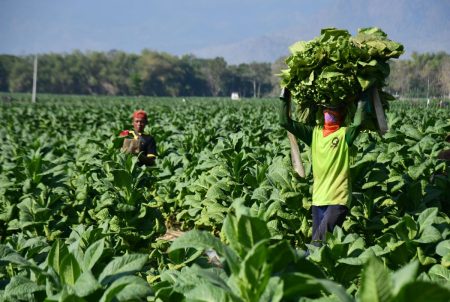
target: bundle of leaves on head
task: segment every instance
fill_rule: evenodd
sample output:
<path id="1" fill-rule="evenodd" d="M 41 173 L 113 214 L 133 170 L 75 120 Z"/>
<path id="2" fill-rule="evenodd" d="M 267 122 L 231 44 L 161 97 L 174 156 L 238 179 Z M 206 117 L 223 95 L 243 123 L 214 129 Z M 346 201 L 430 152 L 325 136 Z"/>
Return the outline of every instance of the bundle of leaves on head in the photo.
<path id="1" fill-rule="evenodd" d="M 381 29 L 374 27 L 370 28 L 359 29 L 357 36 L 351 36 L 348 31 L 332 28 L 323 29 L 320 36 L 310 41 L 298 41 L 290 47 L 291 55 L 285 60 L 288 68 L 281 73 L 281 85 L 289 90 L 293 98 L 297 104 L 299 119 L 304 122 L 313 125 L 319 122 L 322 115 L 321 105 L 332 106 L 346 106 L 348 114 L 347 122 L 350 121 L 356 109 L 355 103 L 360 97 L 362 92 L 373 86 L 379 89 L 384 109 L 388 100 L 393 99 L 390 95 L 381 91 L 390 70 L 387 61 L 392 58 L 398 58 L 403 52 L 403 45 L 388 39 L 386 34 Z"/>

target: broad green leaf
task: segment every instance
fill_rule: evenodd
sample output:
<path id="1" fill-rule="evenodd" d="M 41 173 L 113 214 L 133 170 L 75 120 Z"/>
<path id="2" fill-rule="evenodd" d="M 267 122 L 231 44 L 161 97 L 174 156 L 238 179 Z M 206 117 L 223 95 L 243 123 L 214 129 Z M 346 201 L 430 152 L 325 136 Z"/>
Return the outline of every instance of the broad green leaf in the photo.
<path id="1" fill-rule="evenodd" d="M 273 268 L 274 271 L 282 271 L 285 267 L 294 262 L 295 256 L 295 252 L 287 240 L 281 240 L 269 246 L 268 247 L 268 254 L 267 256 L 270 260 L 270 264 Z"/>
<path id="2" fill-rule="evenodd" d="M 259 302 L 275 302 L 282 301 L 283 295 L 283 287 L 284 285 L 280 277 L 271 277 L 265 288 L 265 290 L 262 294 L 259 299 Z"/>
<path id="3" fill-rule="evenodd" d="M 420 214 L 417 220 L 417 221 L 419 224 L 421 230 L 425 229 L 426 227 L 430 226 L 434 223 L 437 216 L 438 210 L 437 208 L 429 208 L 420 213 Z"/>
<path id="4" fill-rule="evenodd" d="M 151 290 L 148 284 L 144 279 L 134 276 L 125 276 L 111 283 L 107 290 L 103 294 L 99 302 L 124 301 L 142 301 L 151 294 Z"/>
<path id="5" fill-rule="evenodd" d="M 89 246 L 85 253 L 83 261 L 83 269 L 84 271 L 89 270 L 91 270 L 97 261 L 99 260 L 103 253 L 104 245 L 104 239 L 101 239 Z"/>
<path id="6" fill-rule="evenodd" d="M 450 268 L 450 253 L 446 254 L 446 255 L 442 257 L 441 262 L 441 264 L 445 267 Z"/>
<path id="7" fill-rule="evenodd" d="M 242 250 L 242 246 L 239 240 L 238 225 L 238 219 L 236 216 L 232 215 L 227 215 L 227 216 L 224 221 L 222 228 L 222 233 L 229 244 L 233 250 L 237 252 L 242 257 L 243 252 Z"/>
<path id="8" fill-rule="evenodd" d="M 400 222 L 393 226 L 395 230 L 395 232 L 400 238 L 401 239 L 405 241 L 409 241 L 415 238 L 417 234 L 418 230 L 418 227 L 415 221 L 408 215 L 402 217 Z"/>
<path id="9" fill-rule="evenodd" d="M 418 180 L 422 176 L 426 173 L 424 173 L 427 168 L 427 164 L 425 163 L 424 163 L 417 166 L 412 166 L 408 168 L 408 173 L 410 177 L 414 180 Z"/>
<path id="10" fill-rule="evenodd" d="M 18 298 L 23 300 L 27 300 L 31 298 L 31 295 L 37 292 L 46 290 L 44 285 L 39 285 L 32 281 L 27 278 L 20 276 L 13 276 L 8 284 L 6 285 L 4 293 L 5 297 L 11 297 Z"/>
<path id="11" fill-rule="evenodd" d="M 192 230 L 185 233 L 181 236 L 175 239 L 170 247 L 168 251 L 170 252 L 179 249 L 187 248 L 206 249 L 213 248 L 219 255 L 223 255 L 223 252 L 226 247 L 219 239 L 211 234 L 204 231 Z"/>
<path id="12" fill-rule="evenodd" d="M 202 283 L 195 287 L 191 290 L 184 294 L 188 301 L 206 301 L 204 302 L 213 301 L 221 301 L 228 302 L 237 301 L 241 301 L 239 298 L 231 296 L 233 295 L 222 288 L 214 286 L 211 284 L 206 283 Z"/>
<path id="13" fill-rule="evenodd" d="M 443 287 L 436 283 L 427 282 L 419 281 L 415 281 L 415 282 L 404 285 L 401 289 L 399 293 L 392 301 L 396 302 L 399 301 L 406 302 L 410 301 L 419 302 L 427 302 L 431 301 L 436 302 L 448 302 L 450 295 L 450 289 Z"/>
<path id="14" fill-rule="evenodd" d="M 291 188 L 291 182 L 288 170 L 284 164 L 282 160 L 283 159 L 278 158 L 269 168 L 268 175 L 267 175 L 270 180 L 276 185 L 277 185 L 281 188 Z"/>
<path id="15" fill-rule="evenodd" d="M 189 269 L 193 272 L 204 281 L 205 281 L 215 286 L 221 287 L 222 288 L 226 291 L 231 291 L 230 287 L 228 286 L 226 282 L 227 280 L 227 276 L 225 272 L 221 269 L 215 268 L 209 268 L 205 269 L 200 267 L 196 265 L 194 265 Z"/>
<path id="16" fill-rule="evenodd" d="M 81 270 L 80 266 L 75 257 L 71 254 L 67 254 L 63 259 L 60 266 L 60 276 L 61 280 L 64 284 L 73 285 L 74 285 L 76 281 L 81 274 Z"/>
<path id="17" fill-rule="evenodd" d="M 393 292 L 392 292 L 394 296 L 398 294 L 401 288 L 406 284 L 410 283 L 414 281 L 418 271 L 418 265 L 417 261 L 413 261 L 400 269 L 393 273 L 392 278 L 392 279 L 394 283 Z"/>
<path id="18" fill-rule="evenodd" d="M 271 273 L 271 266 L 269 261 L 267 257 L 268 253 L 267 248 L 268 240 L 264 241 L 260 241 L 251 248 L 246 256 L 241 263 L 241 268 L 239 273 L 239 277 L 241 282 L 246 282 L 248 286 L 247 288 L 251 288 L 252 293 L 257 295 L 263 292 L 270 277 Z"/>
<path id="19" fill-rule="evenodd" d="M 428 271 L 428 275 L 430 276 L 431 280 L 438 281 L 442 281 L 444 280 L 450 282 L 450 270 L 442 265 L 436 264 Z"/>
<path id="20" fill-rule="evenodd" d="M 201 249 L 205 250 L 211 248 L 217 252 L 220 256 L 224 256 L 226 260 L 232 271 L 237 273 L 239 265 L 238 261 L 238 257 L 236 253 L 231 249 L 225 245 L 217 238 L 207 232 L 195 230 L 191 230 L 174 240 L 168 251 L 172 251 L 177 249 L 190 248 Z"/>
<path id="21" fill-rule="evenodd" d="M 147 261 L 148 256 L 143 254 L 127 254 L 120 257 L 118 257 L 109 262 L 102 272 L 98 278 L 99 282 L 103 285 L 108 284 L 126 275 L 130 275 L 137 271 L 141 270 Z"/>
<path id="22" fill-rule="evenodd" d="M 319 295 L 323 290 L 323 286 L 316 280 L 319 280 L 307 274 L 306 274 L 296 272 L 283 275 L 282 278 L 284 285 L 284 294 L 283 298 L 287 300 L 292 299 L 296 297 L 300 297 L 305 296 L 305 297 Z"/>
<path id="23" fill-rule="evenodd" d="M 93 275 L 90 271 L 85 271 L 79 276 L 74 285 L 73 288 L 78 297 L 85 297 L 93 293 L 97 290 L 101 288 L 101 286 Z"/>
<path id="24" fill-rule="evenodd" d="M 437 242 L 443 239 L 440 231 L 434 227 L 432 226 L 428 226 L 423 229 L 422 230 L 421 236 L 417 239 L 413 241 L 419 243 L 430 243 Z"/>
<path id="25" fill-rule="evenodd" d="M 124 170 L 113 170 L 110 172 L 112 172 L 114 179 L 114 185 L 118 187 L 124 188 L 131 187 L 134 182 L 132 176 L 133 175 L 130 175 L 128 171 Z"/>
<path id="26" fill-rule="evenodd" d="M 362 272 L 361 281 L 361 286 L 359 294 L 359 300 L 366 302 L 387 302 L 391 301 L 392 297 L 392 287 L 391 278 L 387 269 L 383 265 L 380 261 L 375 258 L 371 258 L 367 263 L 364 268 Z"/>
<path id="27" fill-rule="evenodd" d="M 417 247 L 417 257 L 421 265 L 427 266 L 429 265 L 436 264 L 438 261 L 435 259 L 431 257 L 427 256 L 421 247 Z"/>
<path id="28" fill-rule="evenodd" d="M 270 233 L 265 222 L 257 217 L 253 217 L 244 215 L 241 215 L 237 220 L 237 243 L 244 249 L 240 248 L 241 253 L 241 257 L 245 256 L 246 252 L 250 249 L 260 241 L 270 238 Z"/>
<path id="29" fill-rule="evenodd" d="M 1 258 L 1 261 L 3 261 L 15 264 L 21 266 L 25 267 L 29 267 L 33 266 L 33 264 L 17 253 L 16 253 L 12 251 L 12 252 L 5 256 Z"/>
<path id="30" fill-rule="evenodd" d="M 339 301 L 346 302 L 351 302 L 355 300 L 346 292 L 344 287 L 341 285 L 329 280 L 321 279 L 317 279 L 318 283 L 322 285 L 324 289 L 330 293 L 331 294 L 337 297 Z"/>
<path id="31" fill-rule="evenodd" d="M 63 258 L 65 258 L 68 254 L 68 250 L 65 244 L 60 241 L 61 240 L 56 240 L 53 244 L 51 249 L 48 255 L 47 261 L 49 266 L 50 266 L 54 269 L 57 274 L 61 274 L 61 270 L 60 268 Z"/>

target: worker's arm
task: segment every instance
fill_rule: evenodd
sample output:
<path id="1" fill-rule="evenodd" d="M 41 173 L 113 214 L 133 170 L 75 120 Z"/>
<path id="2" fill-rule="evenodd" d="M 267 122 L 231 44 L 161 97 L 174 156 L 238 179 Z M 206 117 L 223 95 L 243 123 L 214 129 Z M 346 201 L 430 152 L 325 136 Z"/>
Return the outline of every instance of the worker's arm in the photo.
<path id="1" fill-rule="evenodd" d="M 311 145 L 312 139 L 313 127 L 305 125 L 306 124 L 292 120 L 289 115 L 290 100 L 289 96 L 284 98 L 280 98 L 281 104 L 279 111 L 279 124 L 284 128 L 293 134 L 307 145 Z"/>
<path id="2" fill-rule="evenodd" d="M 347 128 L 346 135 L 346 141 L 348 145 L 352 145 L 354 141 L 359 134 L 361 130 L 362 124 L 365 117 L 365 113 L 370 111 L 370 98 L 372 90 L 368 89 L 363 92 L 361 98 L 358 102 L 357 107 L 352 125 Z"/>
<path id="3" fill-rule="evenodd" d="M 139 158 L 140 162 L 148 166 L 152 166 L 155 165 L 155 160 L 157 156 L 156 145 L 156 143 L 153 137 L 150 136 L 146 138 L 146 142 L 144 152 L 140 154 Z"/>

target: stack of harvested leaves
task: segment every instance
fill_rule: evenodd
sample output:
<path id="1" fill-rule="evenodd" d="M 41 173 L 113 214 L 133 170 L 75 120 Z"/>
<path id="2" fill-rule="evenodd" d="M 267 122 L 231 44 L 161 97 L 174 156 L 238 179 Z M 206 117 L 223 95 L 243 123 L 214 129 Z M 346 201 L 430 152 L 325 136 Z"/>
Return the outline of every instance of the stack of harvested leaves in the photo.
<path id="1" fill-rule="evenodd" d="M 381 90 L 385 85 L 385 80 L 389 74 L 389 66 L 387 61 L 392 58 L 398 58 L 403 52 L 403 45 L 388 39 L 386 34 L 378 28 L 361 28 L 356 36 L 351 36 L 348 31 L 331 28 L 321 30 L 321 35 L 308 42 L 301 41 L 294 44 L 290 47 L 291 55 L 286 59 L 287 69 L 282 71 L 281 76 L 282 80 L 281 85 L 290 90 L 292 97 L 297 104 L 297 113 L 300 120 L 313 125 L 320 122 L 321 112 L 320 105 L 329 106 L 346 106 L 349 113 L 348 116 L 350 120 L 355 110 L 355 103 L 359 98 L 362 92 L 370 87 L 377 87 L 381 96 L 383 105 L 387 105 L 386 101 L 394 98 Z"/>

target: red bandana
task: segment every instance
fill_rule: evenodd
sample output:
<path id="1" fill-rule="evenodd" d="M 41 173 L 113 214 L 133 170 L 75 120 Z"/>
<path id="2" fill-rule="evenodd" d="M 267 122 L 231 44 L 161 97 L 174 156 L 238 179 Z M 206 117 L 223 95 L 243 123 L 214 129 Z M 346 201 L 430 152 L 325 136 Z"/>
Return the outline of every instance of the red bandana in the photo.
<path id="1" fill-rule="evenodd" d="M 143 110 L 138 110 L 133 113 L 133 118 L 139 118 L 147 120 L 147 113 Z"/>
<path id="2" fill-rule="evenodd" d="M 342 121 L 342 114 L 341 112 L 329 109 L 325 109 L 324 112 L 324 119 L 323 136 L 325 137 L 332 133 L 333 133 L 339 129 Z"/>

